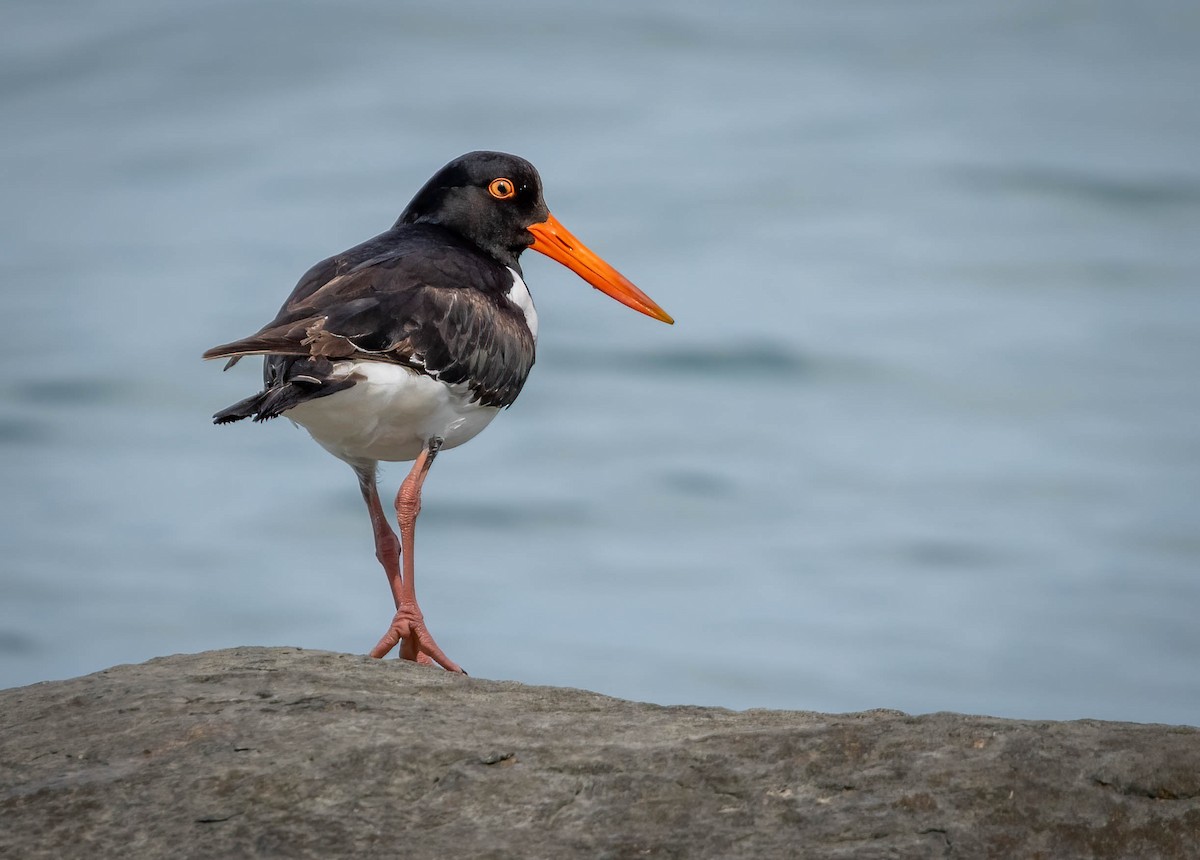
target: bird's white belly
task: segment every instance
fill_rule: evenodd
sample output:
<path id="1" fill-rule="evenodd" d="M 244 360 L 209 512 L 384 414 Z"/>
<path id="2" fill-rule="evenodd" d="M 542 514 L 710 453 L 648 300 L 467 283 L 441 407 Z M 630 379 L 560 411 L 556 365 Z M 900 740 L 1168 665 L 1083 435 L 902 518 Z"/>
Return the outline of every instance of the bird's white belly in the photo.
<path id="1" fill-rule="evenodd" d="M 368 361 L 335 362 L 335 375 L 352 374 L 362 378 L 352 387 L 299 405 L 282 414 L 306 429 L 319 444 L 334 455 L 349 462 L 370 460 L 403 461 L 414 460 L 431 437 L 442 437 L 446 449 L 468 442 L 491 422 L 500 409 L 474 402 L 466 385 L 448 385 L 399 365 Z"/>

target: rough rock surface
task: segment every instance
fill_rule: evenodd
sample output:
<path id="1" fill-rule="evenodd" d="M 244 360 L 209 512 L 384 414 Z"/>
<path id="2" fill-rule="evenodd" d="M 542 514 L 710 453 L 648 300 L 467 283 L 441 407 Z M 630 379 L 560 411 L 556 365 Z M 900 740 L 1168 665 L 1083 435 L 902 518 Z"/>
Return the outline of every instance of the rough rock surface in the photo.
<path id="1" fill-rule="evenodd" d="M 0 855 L 7 857 L 252 857 L 561 858 L 565 857 L 1046 858 L 1200 858 L 1200 729 L 1096 722 L 1033 722 L 944 714 L 913 717 L 889 710 L 845 715 L 652 706 L 579 691 L 464 678 L 402 662 L 292 649 L 247 648 L 163 658 L 75 679 L 0 691 Z"/>

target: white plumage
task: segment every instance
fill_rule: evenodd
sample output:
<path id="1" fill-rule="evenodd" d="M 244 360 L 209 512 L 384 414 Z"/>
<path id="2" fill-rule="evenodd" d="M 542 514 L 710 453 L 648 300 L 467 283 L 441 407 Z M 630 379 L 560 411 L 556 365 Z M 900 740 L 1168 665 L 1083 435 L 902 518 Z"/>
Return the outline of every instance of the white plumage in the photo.
<path id="1" fill-rule="evenodd" d="M 406 461 L 415 459 L 432 437 L 444 438 L 443 448 L 453 448 L 470 440 L 485 428 L 500 410 L 479 403 L 465 384 L 449 385 L 401 365 L 384 362 L 347 360 L 334 363 L 334 376 L 354 375 L 360 379 L 352 387 L 327 396 L 304 402 L 282 414 L 306 429 L 317 443 L 342 460 L 352 463 L 370 461 Z"/>
<path id="2" fill-rule="evenodd" d="M 528 327 L 535 341 L 538 333 L 538 318 L 531 295 L 525 283 L 517 271 L 508 266 L 513 278 L 513 285 L 507 294 L 507 298 L 523 312 Z"/>

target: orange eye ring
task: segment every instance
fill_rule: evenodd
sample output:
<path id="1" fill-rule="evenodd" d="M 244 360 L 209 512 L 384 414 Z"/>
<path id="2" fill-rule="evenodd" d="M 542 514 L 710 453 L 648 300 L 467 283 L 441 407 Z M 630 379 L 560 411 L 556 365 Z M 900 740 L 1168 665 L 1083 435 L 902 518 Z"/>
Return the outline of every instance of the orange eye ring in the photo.
<path id="1" fill-rule="evenodd" d="M 489 193 L 495 198 L 501 200 L 506 200 L 512 198 L 516 192 L 515 184 L 510 179 L 504 178 L 498 178 L 491 181 L 488 187 Z"/>

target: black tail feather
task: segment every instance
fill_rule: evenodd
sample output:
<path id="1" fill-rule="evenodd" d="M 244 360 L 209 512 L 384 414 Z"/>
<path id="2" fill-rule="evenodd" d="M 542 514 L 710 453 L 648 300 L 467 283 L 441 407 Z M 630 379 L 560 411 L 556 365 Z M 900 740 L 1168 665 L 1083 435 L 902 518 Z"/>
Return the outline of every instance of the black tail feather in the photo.
<path id="1" fill-rule="evenodd" d="M 262 403 L 268 392 L 263 391 L 236 403 L 220 411 L 213 416 L 213 423 L 219 425 L 235 422 L 246 418 L 257 417 Z"/>
<path id="2" fill-rule="evenodd" d="M 213 418 L 214 424 L 228 424 L 250 417 L 256 422 L 262 422 L 279 416 L 288 410 L 304 402 L 326 396 L 351 387 L 355 384 L 353 378 L 334 381 L 319 381 L 307 377 L 271 386 L 262 391 L 228 407 L 215 414 Z"/>
<path id="3" fill-rule="evenodd" d="M 268 356 L 264 362 L 264 389 L 220 411 L 213 416 L 214 423 L 220 425 L 251 418 L 258 423 L 277 417 L 302 403 L 330 395 L 353 386 L 357 382 L 353 375 L 335 375 L 334 363 L 323 357 Z"/>

